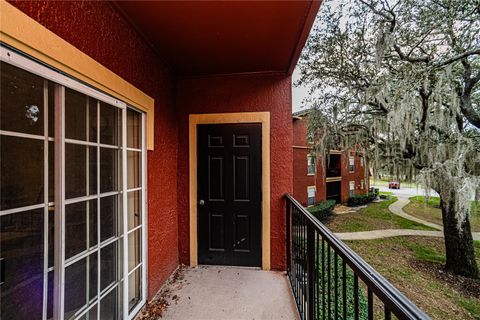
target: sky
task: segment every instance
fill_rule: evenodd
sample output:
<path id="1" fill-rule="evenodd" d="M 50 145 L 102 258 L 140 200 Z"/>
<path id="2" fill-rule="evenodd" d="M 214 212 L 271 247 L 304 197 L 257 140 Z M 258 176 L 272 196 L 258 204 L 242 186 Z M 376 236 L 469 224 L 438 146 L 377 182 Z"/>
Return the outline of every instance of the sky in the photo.
<path id="1" fill-rule="evenodd" d="M 304 86 L 297 87 L 293 85 L 292 90 L 292 106 L 293 112 L 299 111 L 309 106 L 302 103 L 303 99 L 308 96 L 308 88 Z M 344 4 L 347 2 L 344 0 L 328 0 L 329 5 L 334 10 L 339 8 L 340 4 Z M 300 77 L 298 68 L 294 69 L 292 82 L 295 83 Z M 318 15 L 314 24 L 318 24 L 323 22 L 320 17 L 321 15 L 321 11 Z M 343 19 L 340 23 L 341 27 L 346 25 L 347 20 Z M 345 7 L 345 10 L 348 9 L 348 3 Z M 320 10 L 322 9 L 324 5 L 321 6 Z M 352 1 L 349 2 L 351 6 Z"/>
<path id="2" fill-rule="evenodd" d="M 303 109 L 305 109 L 301 107 L 305 107 L 302 103 L 303 99 L 308 96 L 308 88 L 307 88 L 303 86 L 298 87 L 294 86 L 292 88 L 292 106 L 293 112 L 299 111 Z M 296 67 L 293 73 L 293 78 L 292 82 L 295 83 L 298 78 L 299 80 L 299 72 L 297 68 Z"/>

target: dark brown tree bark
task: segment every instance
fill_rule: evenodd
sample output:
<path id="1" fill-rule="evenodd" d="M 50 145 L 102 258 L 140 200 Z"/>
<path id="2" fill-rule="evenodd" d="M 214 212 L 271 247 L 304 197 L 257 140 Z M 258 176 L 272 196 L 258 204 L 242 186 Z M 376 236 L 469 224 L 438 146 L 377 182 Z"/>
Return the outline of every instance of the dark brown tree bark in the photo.
<path id="1" fill-rule="evenodd" d="M 441 201 L 446 252 L 446 263 L 445 267 L 447 271 L 470 278 L 479 278 L 479 270 L 475 258 L 473 242 L 469 218 L 466 212 L 456 212 L 456 201 L 458 201 L 458 194 L 456 190 L 452 190 L 447 194 L 441 195 L 441 199 L 447 199 Z"/>

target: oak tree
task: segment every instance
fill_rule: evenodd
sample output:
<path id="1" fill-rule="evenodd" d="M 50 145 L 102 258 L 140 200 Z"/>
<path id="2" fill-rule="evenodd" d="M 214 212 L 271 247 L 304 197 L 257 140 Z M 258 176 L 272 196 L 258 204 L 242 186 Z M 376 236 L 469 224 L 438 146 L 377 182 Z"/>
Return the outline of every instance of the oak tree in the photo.
<path id="1" fill-rule="evenodd" d="M 310 88 L 310 100 L 316 110 L 310 117 L 309 131 L 314 138 L 316 149 L 324 156 L 327 150 L 342 148 L 348 150 L 360 145 L 370 150 L 370 158 L 373 165 L 389 164 L 405 170 L 412 168 L 418 170 L 420 179 L 425 186 L 434 190 L 440 195 L 446 250 L 446 269 L 460 275 L 478 277 L 479 273 L 475 258 L 469 217 L 471 200 L 479 189 L 480 179 L 480 2 L 475 0 L 337 0 L 324 2 L 299 64 L 300 76 L 298 83 Z"/>

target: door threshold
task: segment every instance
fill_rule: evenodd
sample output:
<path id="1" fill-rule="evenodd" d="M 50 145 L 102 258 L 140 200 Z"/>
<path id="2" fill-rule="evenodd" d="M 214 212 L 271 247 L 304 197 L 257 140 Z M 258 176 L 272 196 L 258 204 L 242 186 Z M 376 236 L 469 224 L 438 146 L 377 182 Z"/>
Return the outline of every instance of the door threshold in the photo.
<path id="1" fill-rule="evenodd" d="M 257 270 L 262 270 L 262 268 L 260 267 L 254 267 L 242 266 L 224 265 L 212 265 L 204 264 L 200 264 L 196 266 L 199 268 L 225 268 L 238 269 Z"/>

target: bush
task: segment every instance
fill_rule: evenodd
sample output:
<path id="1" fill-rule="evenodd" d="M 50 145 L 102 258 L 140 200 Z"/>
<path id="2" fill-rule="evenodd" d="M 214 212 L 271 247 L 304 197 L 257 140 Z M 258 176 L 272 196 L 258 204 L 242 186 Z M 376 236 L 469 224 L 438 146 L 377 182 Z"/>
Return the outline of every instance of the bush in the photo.
<path id="1" fill-rule="evenodd" d="M 333 200 L 327 200 L 322 202 L 321 202 L 316 205 L 312 207 L 307 208 L 308 211 L 313 214 L 316 218 L 320 220 L 324 220 L 326 218 L 331 215 L 333 209 L 337 201 Z"/>
<path id="2" fill-rule="evenodd" d="M 334 252 L 335 251 L 331 250 L 330 269 L 331 271 L 329 275 L 327 267 L 328 266 L 327 251 L 324 255 L 324 261 L 325 269 L 322 279 L 322 272 L 321 263 L 322 261 L 321 252 L 318 258 L 318 269 L 317 278 L 320 282 L 319 286 L 322 288 L 327 288 L 330 282 L 331 290 L 329 295 L 327 290 L 325 290 L 324 297 L 322 297 L 322 292 L 319 293 L 317 298 L 318 314 L 317 319 L 341 320 L 348 320 L 355 319 L 354 299 L 354 274 L 351 269 L 347 266 L 346 275 L 346 318 L 343 319 L 343 288 L 342 259 L 338 257 L 337 264 L 337 278 L 335 278 L 334 269 L 335 267 Z M 358 307 L 358 319 L 363 320 L 368 320 L 368 302 L 365 290 L 360 279 L 359 281 L 358 296 L 359 309 Z M 338 312 L 338 316 L 335 318 L 334 312 L 336 299 L 337 300 Z M 331 312 L 330 318 L 328 312 L 328 307 L 329 303 Z M 335 287 L 337 287 L 338 296 L 335 296 Z M 323 303 L 325 303 L 325 314 L 323 314 Z"/>
<path id="3" fill-rule="evenodd" d="M 374 200 L 378 197 L 379 191 L 378 189 L 374 188 L 373 188 L 365 195 L 361 195 L 353 196 L 348 199 L 348 206 L 354 206 L 363 205 L 368 203 Z"/>
<path id="4" fill-rule="evenodd" d="M 316 261 L 317 267 L 315 270 L 315 277 L 319 291 L 316 298 L 317 311 L 317 315 L 316 319 L 339 320 L 349 320 L 355 318 L 354 299 L 354 274 L 351 269 L 347 266 L 346 273 L 346 303 L 346 319 L 342 319 L 343 311 L 343 274 L 342 270 L 343 266 L 341 257 L 337 258 L 337 277 L 335 277 L 335 252 L 330 248 L 330 258 L 328 258 L 328 249 L 321 246 L 321 242 L 317 242 L 316 254 Z M 308 277 L 306 269 L 307 267 L 307 260 L 301 255 L 296 255 L 293 257 L 295 266 L 292 270 L 292 276 L 296 278 L 303 290 L 307 290 L 306 282 Z M 358 315 L 358 319 L 363 320 L 368 320 L 368 303 L 365 291 L 361 281 L 359 281 L 358 298 L 359 309 Z M 305 251 L 306 242 L 299 239 L 297 244 L 300 251 Z M 334 314 L 335 306 L 335 302 L 337 302 L 338 310 L 338 316 L 336 319 Z M 330 305 L 331 315 L 328 314 L 328 306 Z M 335 296 L 335 287 L 338 294 Z M 330 264 L 330 272 L 327 271 Z M 327 290 L 330 286 L 330 291 Z"/>

